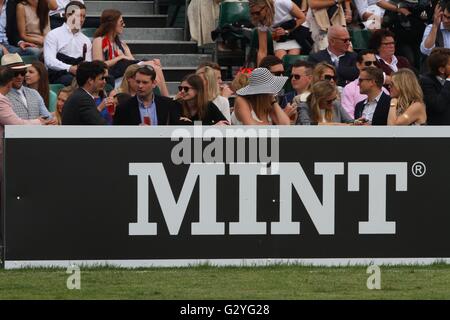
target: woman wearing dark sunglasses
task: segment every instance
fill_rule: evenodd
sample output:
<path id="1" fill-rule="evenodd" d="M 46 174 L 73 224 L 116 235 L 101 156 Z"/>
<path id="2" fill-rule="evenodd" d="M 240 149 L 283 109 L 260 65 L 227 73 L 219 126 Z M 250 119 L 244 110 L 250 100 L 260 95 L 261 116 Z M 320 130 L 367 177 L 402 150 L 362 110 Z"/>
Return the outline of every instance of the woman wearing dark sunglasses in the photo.
<path id="1" fill-rule="evenodd" d="M 208 100 L 205 92 L 202 78 L 198 75 L 194 74 L 190 74 L 185 77 L 178 88 L 179 91 L 175 98 L 181 104 L 182 110 L 182 116 L 179 120 L 179 124 L 193 125 L 199 120 L 204 125 L 225 125 L 229 124 L 225 117 L 215 104 Z"/>
<path id="2" fill-rule="evenodd" d="M 311 88 L 311 93 L 308 97 L 306 103 L 301 103 L 299 107 L 299 116 L 297 122 L 300 125 L 326 125 L 349 124 L 353 122 L 353 120 L 345 111 L 337 101 L 338 93 L 335 85 L 333 85 L 330 81 L 322 80 L 313 84 Z"/>

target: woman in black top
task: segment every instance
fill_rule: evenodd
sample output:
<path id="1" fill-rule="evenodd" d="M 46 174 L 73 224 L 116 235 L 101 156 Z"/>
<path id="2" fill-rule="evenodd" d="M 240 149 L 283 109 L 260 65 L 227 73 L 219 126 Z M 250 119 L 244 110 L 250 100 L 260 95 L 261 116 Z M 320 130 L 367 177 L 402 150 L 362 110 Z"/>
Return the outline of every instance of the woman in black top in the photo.
<path id="1" fill-rule="evenodd" d="M 195 122 L 201 121 L 202 125 L 225 125 L 229 124 L 225 117 L 215 104 L 207 100 L 202 79 L 201 77 L 195 74 L 190 74 L 183 79 L 179 87 L 179 91 L 175 98 L 182 104 L 182 116 L 180 119 L 179 124 L 196 124 Z"/>

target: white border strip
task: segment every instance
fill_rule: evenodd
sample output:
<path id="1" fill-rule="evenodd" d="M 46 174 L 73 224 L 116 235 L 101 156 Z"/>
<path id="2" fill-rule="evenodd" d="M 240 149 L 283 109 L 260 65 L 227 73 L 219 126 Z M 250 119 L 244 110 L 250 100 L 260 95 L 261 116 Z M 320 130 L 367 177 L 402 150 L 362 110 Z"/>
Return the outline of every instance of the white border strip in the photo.
<path id="1" fill-rule="evenodd" d="M 374 264 L 379 265 L 429 265 L 435 263 L 443 263 L 450 264 L 450 258 L 336 258 L 328 259 L 324 258 L 306 259 L 273 259 L 268 258 L 264 259 L 200 259 L 172 260 L 168 259 L 164 260 L 59 260 L 37 261 L 5 261 L 5 269 L 36 268 L 48 268 L 53 267 L 66 268 L 73 265 L 77 265 L 81 267 L 100 267 L 104 266 L 126 268 L 153 267 L 190 267 L 207 264 L 214 266 L 233 266 L 250 267 L 267 266 L 281 264 L 299 265 L 308 266 L 324 266 L 328 267 L 335 266 L 347 266 L 370 265 Z"/>
<path id="2" fill-rule="evenodd" d="M 266 136 L 273 137 L 274 129 L 278 137 L 285 138 L 383 138 L 446 138 L 450 137 L 450 126 L 408 126 L 404 127 L 396 126 L 277 126 L 161 126 L 154 127 L 135 126 L 5 126 L 5 138 L 12 138 L 171 138 L 176 128 L 192 137 L 203 137 L 204 132 L 208 130 L 208 135 L 214 137 L 255 137 L 255 132 L 260 136 Z"/>

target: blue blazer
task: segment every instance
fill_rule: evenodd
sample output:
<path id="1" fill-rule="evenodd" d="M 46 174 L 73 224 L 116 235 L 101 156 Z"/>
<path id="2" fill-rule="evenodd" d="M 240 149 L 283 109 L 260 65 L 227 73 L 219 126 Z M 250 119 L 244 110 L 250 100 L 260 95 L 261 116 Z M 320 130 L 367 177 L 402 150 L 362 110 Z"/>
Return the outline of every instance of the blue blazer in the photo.
<path id="1" fill-rule="evenodd" d="M 387 125 L 387 121 L 390 105 L 391 98 L 390 96 L 383 92 L 377 104 L 372 120 L 372 125 Z M 354 115 L 355 119 L 357 119 L 361 117 L 364 109 L 364 103 L 365 99 L 356 104 Z"/>

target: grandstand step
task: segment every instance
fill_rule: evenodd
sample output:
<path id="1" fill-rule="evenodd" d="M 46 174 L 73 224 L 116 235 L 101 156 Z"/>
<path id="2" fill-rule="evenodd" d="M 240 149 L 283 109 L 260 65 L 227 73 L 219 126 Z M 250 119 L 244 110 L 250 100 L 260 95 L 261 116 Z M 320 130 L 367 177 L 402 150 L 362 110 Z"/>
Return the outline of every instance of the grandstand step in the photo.
<path id="1" fill-rule="evenodd" d="M 154 13 L 154 1 L 101 1 L 85 1 L 87 9 L 87 13 L 92 15 L 96 14 L 100 15 L 103 10 L 108 9 L 115 9 L 120 11 L 124 14 L 131 14 L 150 15 Z"/>
<path id="2" fill-rule="evenodd" d="M 126 27 L 127 28 L 159 28 L 166 27 L 167 19 L 167 15 L 136 15 L 124 14 L 123 17 Z M 100 14 L 89 14 L 89 11 L 86 18 L 90 21 L 89 26 L 100 26 Z"/>
<path id="3" fill-rule="evenodd" d="M 183 53 L 188 54 L 197 53 L 198 50 L 196 42 L 188 41 L 175 41 L 169 40 L 165 41 L 161 40 L 150 40 L 146 41 L 142 40 L 130 40 L 126 42 L 130 48 L 131 52 L 135 54 L 146 54 L 144 53 L 153 54 L 157 53 L 162 54 L 166 53 L 169 54 Z"/>
<path id="4" fill-rule="evenodd" d="M 165 80 L 171 82 L 171 81 L 180 83 L 179 82 L 183 79 L 183 77 L 189 74 L 195 73 L 196 71 L 197 66 L 185 67 L 187 66 L 181 67 L 164 67 L 163 65 L 163 69 Z"/>
<path id="5" fill-rule="evenodd" d="M 125 28 L 122 37 L 125 41 L 132 40 L 172 40 L 183 41 L 184 35 L 184 30 L 181 28 Z"/>
<path id="6" fill-rule="evenodd" d="M 135 58 L 140 60 L 145 59 L 151 60 L 154 59 L 160 59 L 161 63 L 163 67 L 173 67 L 194 66 L 198 66 L 201 62 L 212 61 L 212 56 L 207 54 L 135 54 Z"/>

